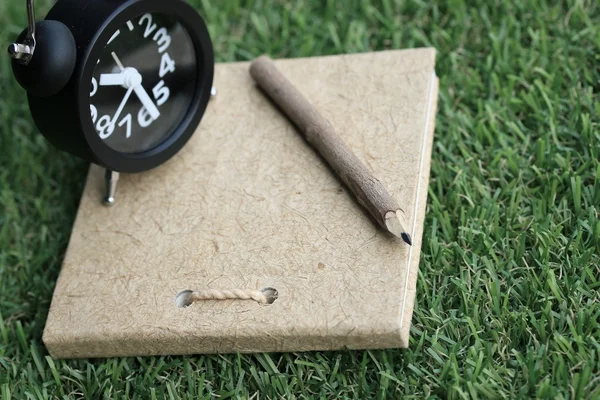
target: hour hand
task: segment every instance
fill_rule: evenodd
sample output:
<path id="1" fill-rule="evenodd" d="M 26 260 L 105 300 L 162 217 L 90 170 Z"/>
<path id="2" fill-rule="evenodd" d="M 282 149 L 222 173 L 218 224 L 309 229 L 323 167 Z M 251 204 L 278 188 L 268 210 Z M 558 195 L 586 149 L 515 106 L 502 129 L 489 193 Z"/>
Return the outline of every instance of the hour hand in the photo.
<path id="1" fill-rule="evenodd" d="M 139 84 L 135 86 L 134 85 L 133 89 L 142 104 L 146 109 L 153 120 L 159 119 L 160 113 L 156 106 L 150 97 L 141 84 Z"/>
<path id="2" fill-rule="evenodd" d="M 113 74 L 102 74 L 100 77 L 99 85 L 102 86 L 125 86 L 126 78 L 126 74 L 124 73 L 115 73 Z"/>

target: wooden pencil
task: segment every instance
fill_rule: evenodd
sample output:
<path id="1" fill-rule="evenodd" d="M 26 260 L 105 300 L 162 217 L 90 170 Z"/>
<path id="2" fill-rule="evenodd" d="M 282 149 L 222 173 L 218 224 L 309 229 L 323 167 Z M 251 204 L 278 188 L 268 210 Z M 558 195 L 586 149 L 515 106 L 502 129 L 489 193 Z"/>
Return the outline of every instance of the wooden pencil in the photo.
<path id="1" fill-rule="evenodd" d="M 262 89 L 299 129 L 309 143 L 317 150 L 356 197 L 359 203 L 367 209 L 380 226 L 412 246 L 412 238 L 404 227 L 400 219 L 400 208 L 398 204 L 379 181 L 358 158 L 337 134 L 331 123 L 321 115 L 303 95 L 298 91 L 276 67 L 272 60 L 267 56 L 262 56 L 251 63 L 250 74 L 256 82 Z"/>

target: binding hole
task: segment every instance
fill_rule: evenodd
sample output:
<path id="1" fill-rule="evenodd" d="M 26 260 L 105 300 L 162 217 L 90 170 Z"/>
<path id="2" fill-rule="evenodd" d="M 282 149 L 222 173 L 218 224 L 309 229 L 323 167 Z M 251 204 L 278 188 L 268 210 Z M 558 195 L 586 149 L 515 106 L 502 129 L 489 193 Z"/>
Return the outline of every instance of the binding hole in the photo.
<path id="1" fill-rule="evenodd" d="M 261 290 L 265 295 L 267 299 L 267 305 L 273 304 L 278 297 L 278 291 L 274 288 L 268 287 Z"/>
<path id="2" fill-rule="evenodd" d="M 191 296 L 193 292 L 192 290 L 184 290 L 179 292 L 176 296 L 175 301 L 177 307 L 181 308 L 185 308 L 193 304 L 192 296 Z"/>

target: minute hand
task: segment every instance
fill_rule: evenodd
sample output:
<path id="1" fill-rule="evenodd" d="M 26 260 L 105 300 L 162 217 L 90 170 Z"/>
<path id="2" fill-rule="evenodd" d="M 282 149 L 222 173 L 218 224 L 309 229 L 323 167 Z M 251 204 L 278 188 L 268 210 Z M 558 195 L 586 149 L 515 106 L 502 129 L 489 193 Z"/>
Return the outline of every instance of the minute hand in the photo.
<path id="1" fill-rule="evenodd" d="M 153 120 L 157 120 L 160 115 L 160 113 L 156 106 L 141 84 L 139 84 L 132 87 L 135 93 L 145 108 L 146 108 Z"/>
<path id="2" fill-rule="evenodd" d="M 129 88 L 126 93 L 118 109 L 112 119 L 111 124 L 113 126 L 115 125 L 122 111 L 130 96 L 133 89 L 134 88 Z"/>

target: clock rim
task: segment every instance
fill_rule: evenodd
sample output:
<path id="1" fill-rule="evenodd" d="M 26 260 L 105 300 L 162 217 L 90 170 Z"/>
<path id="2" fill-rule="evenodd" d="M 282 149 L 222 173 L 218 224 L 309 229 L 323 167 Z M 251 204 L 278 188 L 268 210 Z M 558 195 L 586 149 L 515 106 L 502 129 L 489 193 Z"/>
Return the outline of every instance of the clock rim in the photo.
<path id="1" fill-rule="evenodd" d="M 206 110 L 210 98 L 214 77 L 214 53 L 211 38 L 203 18 L 188 4 L 181 0 L 128 0 L 117 8 L 105 19 L 82 56 L 81 65 L 76 77 L 77 101 L 82 133 L 96 161 L 106 168 L 119 172 L 130 173 L 143 172 L 161 165 L 178 153 L 194 134 Z M 153 148 L 139 153 L 125 153 L 112 149 L 98 136 L 90 114 L 89 82 L 91 82 L 98 58 L 112 35 L 128 21 L 146 13 L 162 13 L 173 17 L 183 25 L 191 39 L 196 53 L 196 69 L 197 79 L 196 90 L 187 112 L 173 132 Z"/>

